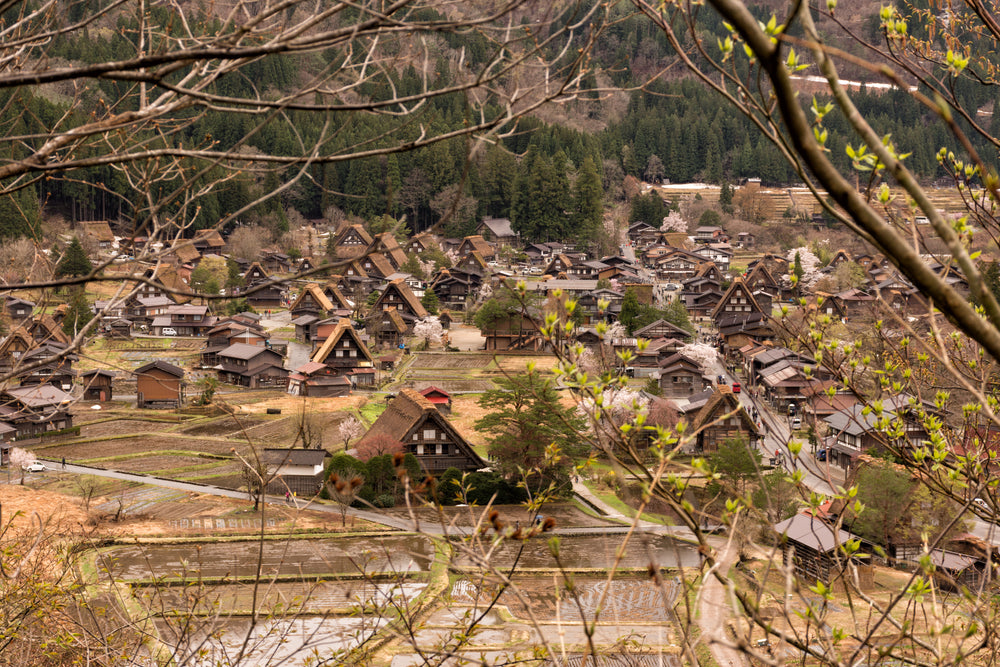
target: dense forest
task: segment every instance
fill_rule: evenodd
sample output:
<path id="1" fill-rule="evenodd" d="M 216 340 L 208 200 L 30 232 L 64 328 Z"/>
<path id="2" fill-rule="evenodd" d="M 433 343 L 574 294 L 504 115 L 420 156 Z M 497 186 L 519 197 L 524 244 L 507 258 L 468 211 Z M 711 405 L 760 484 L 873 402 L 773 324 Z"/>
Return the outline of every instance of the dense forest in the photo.
<path id="1" fill-rule="evenodd" d="M 213 226 L 294 178 L 296 184 L 240 215 L 283 229 L 291 210 L 308 219 L 322 218 L 335 208 L 364 219 L 406 216 L 409 228 L 418 232 L 444 221 L 442 232 L 456 236 L 469 233 L 483 216 L 508 217 L 526 240 L 552 240 L 572 233 L 580 239 L 594 238 L 600 228 L 605 192 L 625 176 L 679 182 L 698 180 L 717 183 L 755 177 L 772 186 L 799 180 L 774 147 L 762 138 L 752 123 L 696 80 L 656 80 L 633 94 L 624 115 L 606 119 L 603 130 L 592 134 L 526 117 L 495 143 L 472 147 L 467 139 L 446 140 L 419 150 L 366 159 L 313 164 L 306 169 L 262 167 L 222 180 L 220 167 L 194 163 L 174 173 L 136 176 L 125 168 L 96 167 L 37 181 L 0 202 L 0 236 L 32 235 L 38 223 L 40 205 L 75 219 L 106 219 L 123 222 L 120 229 L 141 228 L 147 191 L 156 199 L 181 187 L 193 188 L 220 180 L 204 197 L 165 212 L 191 222 L 191 230 Z M 321 114 L 292 110 L 261 116 L 193 107 L 179 114 L 169 132 L 144 138 L 146 147 L 171 142 L 229 150 L 251 149 L 272 155 L 300 155 L 316 144 L 323 155 L 339 155 L 360 144 L 375 147 L 417 138 L 424 126 L 437 133 L 459 128 L 469 122 L 470 109 L 464 96 L 437 95 L 403 124 L 391 115 L 351 113 Z M 137 108 L 141 91 L 131 82 L 95 80 L 75 105 L 45 90 L 0 92 L 0 126 L 7 136 L 23 136 L 25 145 L 43 141 L 46 131 L 104 107 Z M 926 180 L 943 175 L 935 157 L 941 147 L 954 148 L 943 125 L 903 90 L 876 94 L 863 91 L 855 97 L 860 111 L 907 153 L 910 168 Z M 608 26 L 594 51 L 595 68 L 618 86 L 634 86 L 652 75 L 669 56 L 665 39 L 648 20 L 624 17 Z M 213 93 L 236 97 L 295 88 L 309 72 L 337 67 L 344 54 L 332 51 L 307 57 L 280 55 L 266 56 L 217 81 Z M 113 30 L 58 37 L 48 55 L 72 61 L 99 62 L 126 57 L 135 52 L 136 19 L 122 16 Z M 458 75 L 448 50 L 459 48 L 472 64 L 491 58 L 490 45 L 477 33 L 443 35 L 431 86 L 447 86 Z M 364 84 L 357 92 L 374 100 L 417 93 L 428 84 L 413 65 Z M 826 118 L 832 157 L 847 168 L 847 124 L 836 112 Z M 969 85 L 965 94 L 961 78 L 954 84 L 971 109 L 991 103 L 982 86 Z M 601 117 L 601 101 L 585 97 L 573 110 L 589 117 Z M 175 25 L 166 6 L 151 10 L 163 25 Z M 988 156 L 993 149 L 974 132 L 969 133 L 975 147 Z M 722 31 L 706 11 L 705 30 Z M 597 85 L 592 71 L 584 83 Z M 568 23 L 576 18 L 569 12 L 562 20 Z"/>

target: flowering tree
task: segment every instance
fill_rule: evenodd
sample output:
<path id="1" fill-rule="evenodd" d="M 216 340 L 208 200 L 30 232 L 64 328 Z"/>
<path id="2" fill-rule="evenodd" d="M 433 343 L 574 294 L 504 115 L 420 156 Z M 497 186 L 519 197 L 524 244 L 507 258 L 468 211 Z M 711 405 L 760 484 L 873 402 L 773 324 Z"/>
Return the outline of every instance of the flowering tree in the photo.
<path id="1" fill-rule="evenodd" d="M 36 461 L 37 457 L 31 452 L 22 448 L 15 447 L 11 450 L 9 455 L 10 459 L 10 465 L 18 468 L 21 472 L 21 484 L 24 484 L 24 469 Z"/>
<path id="2" fill-rule="evenodd" d="M 700 343 L 684 345 L 678 350 L 680 354 L 698 363 L 702 370 L 710 369 L 714 363 L 718 360 L 719 355 L 717 349 L 711 345 Z"/>
<path id="3" fill-rule="evenodd" d="M 364 426 L 356 417 L 352 416 L 341 422 L 338 427 L 338 435 L 344 442 L 345 450 L 350 441 L 360 436 L 364 433 Z"/>
<path id="4" fill-rule="evenodd" d="M 441 341 L 443 337 L 444 330 L 437 316 L 429 316 L 416 322 L 414 326 L 414 335 L 423 338 L 428 347 L 431 342 L 437 343 Z"/>
<path id="5" fill-rule="evenodd" d="M 628 335 L 624 325 L 619 322 L 616 322 L 608 326 L 605 336 L 605 340 L 612 340 L 624 338 Z"/>
<path id="6" fill-rule="evenodd" d="M 662 224 L 659 231 L 668 232 L 682 232 L 686 233 L 688 230 L 688 225 L 681 215 L 678 211 L 671 211 L 667 216 L 663 218 Z"/>
<path id="7" fill-rule="evenodd" d="M 806 287 L 811 286 L 820 279 L 821 275 L 819 271 L 821 267 L 821 263 L 818 257 L 808 248 L 803 246 L 789 251 L 787 258 L 790 266 L 794 265 L 797 254 L 799 264 L 802 270 L 802 276 L 799 281 L 800 287 Z M 784 278 L 790 281 L 790 276 L 786 275 Z"/>

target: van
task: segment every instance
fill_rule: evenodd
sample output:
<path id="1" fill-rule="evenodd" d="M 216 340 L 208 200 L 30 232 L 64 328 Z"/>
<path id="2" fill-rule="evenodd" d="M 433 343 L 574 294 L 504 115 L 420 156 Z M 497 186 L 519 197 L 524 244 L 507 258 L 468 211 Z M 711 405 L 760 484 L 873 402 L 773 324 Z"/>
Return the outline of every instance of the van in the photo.
<path id="1" fill-rule="evenodd" d="M 735 394 L 740 394 L 741 392 L 741 386 L 739 382 L 736 382 L 732 383 L 732 393 Z"/>
<path id="2" fill-rule="evenodd" d="M 162 335 L 167 336 L 176 336 L 177 332 L 174 328 L 170 327 L 164 327 L 162 330 Z"/>

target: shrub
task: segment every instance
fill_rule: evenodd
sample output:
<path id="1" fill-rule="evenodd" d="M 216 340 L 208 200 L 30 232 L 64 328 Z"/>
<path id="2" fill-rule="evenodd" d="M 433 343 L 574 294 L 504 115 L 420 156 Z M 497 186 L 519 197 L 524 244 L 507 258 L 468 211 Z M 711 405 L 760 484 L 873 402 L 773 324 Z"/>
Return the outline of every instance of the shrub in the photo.
<path id="1" fill-rule="evenodd" d="M 376 497 L 373 503 L 376 507 L 381 508 L 391 508 L 395 506 L 395 497 L 391 494 L 381 494 Z"/>

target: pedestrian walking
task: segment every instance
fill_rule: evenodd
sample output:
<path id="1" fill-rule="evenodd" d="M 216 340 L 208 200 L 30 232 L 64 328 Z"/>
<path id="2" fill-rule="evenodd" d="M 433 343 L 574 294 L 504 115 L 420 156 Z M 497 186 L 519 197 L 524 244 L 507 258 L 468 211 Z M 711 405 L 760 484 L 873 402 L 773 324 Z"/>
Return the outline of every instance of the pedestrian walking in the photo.
<path id="1" fill-rule="evenodd" d="M 66 467 L 66 460 L 64 456 L 61 461 L 62 465 L 62 468 L 65 469 Z"/>
<path id="2" fill-rule="evenodd" d="M 286 490 L 285 496 L 286 504 L 290 504 L 291 495 L 289 491 Z"/>

